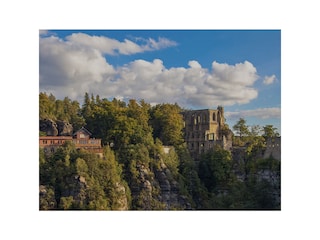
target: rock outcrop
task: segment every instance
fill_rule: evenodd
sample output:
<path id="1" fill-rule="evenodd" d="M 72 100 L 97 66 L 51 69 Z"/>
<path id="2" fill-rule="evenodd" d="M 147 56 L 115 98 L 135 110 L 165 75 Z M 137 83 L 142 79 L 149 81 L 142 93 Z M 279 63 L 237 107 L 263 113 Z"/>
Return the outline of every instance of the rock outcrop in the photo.
<path id="1" fill-rule="evenodd" d="M 72 136 L 73 132 L 73 126 L 69 123 L 65 121 L 58 121 L 60 120 L 56 121 L 56 123 L 58 131 L 58 136 Z"/>
<path id="2" fill-rule="evenodd" d="M 160 194 L 160 201 L 164 203 L 166 207 L 166 210 L 175 209 L 191 209 L 191 205 L 189 202 L 187 197 L 179 193 L 179 184 L 174 178 L 171 172 L 163 162 L 160 158 L 161 163 L 160 165 L 160 169 L 155 171 L 155 176 L 160 186 L 161 191 Z"/>
<path id="3" fill-rule="evenodd" d="M 39 186 L 39 200 L 40 198 L 39 206 L 40 210 L 54 210 L 58 208 L 68 209 L 61 202 L 63 198 L 70 199 L 70 206 L 81 209 L 81 207 L 88 204 L 89 198 L 88 192 L 91 188 L 87 181 L 85 177 L 77 175 L 73 175 L 65 179 L 65 185 L 63 189 L 59 194 L 59 196 L 56 200 L 56 195 L 53 188 L 42 185 Z M 126 194 L 126 188 L 120 183 L 116 183 L 115 185 L 116 201 L 113 205 L 112 210 L 128 210 L 128 200 Z"/>
<path id="4" fill-rule="evenodd" d="M 49 210 L 56 209 L 57 205 L 54 194 L 54 190 L 52 188 L 42 185 L 40 185 L 39 188 L 39 209 L 44 210 Z"/>
<path id="5" fill-rule="evenodd" d="M 43 119 L 45 120 L 40 120 L 40 126 L 39 124 L 40 131 L 45 132 L 47 136 L 58 136 L 58 130 L 57 125 L 53 120 L 49 119 Z"/>
<path id="6" fill-rule="evenodd" d="M 115 186 L 115 191 L 117 195 L 118 196 L 116 206 L 117 204 L 117 209 L 114 210 L 128 210 L 129 206 L 128 205 L 128 200 L 126 194 L 126 190 L 124 186 L 120 183 L 116 183 Z"/>
<path id="7" fill-rule="evenodd" d="M 40 124 L 39 125 L 40 131 L 45 132 L 47 136 L 72 136 L 73 130 L 73 128 L 71 124 L 65 121 L 54 121 L 50 119 L 42 119 L 44 120 L 40 120 Z"/>
<path id="8" fill-rule="evenodd" d="M 169 169 L 164 163 L 161 158 L 157 160 L 160 161 L 160 167 L 152 170 L 147 166 L 143 164 L 137 164 L 136 169 L 138 173 L 138 182 L 130 186 L 133 199 L 136 199 L 137 202 L 143 200 L 143 204 L 144 210 L 150 210 L 157 209 L 168 210 L 177 209 L 175 210 L 191 209 L 191 205 L 188 200 L 187 196 L 182 195 L 179 190 L 179 184 Z"/>

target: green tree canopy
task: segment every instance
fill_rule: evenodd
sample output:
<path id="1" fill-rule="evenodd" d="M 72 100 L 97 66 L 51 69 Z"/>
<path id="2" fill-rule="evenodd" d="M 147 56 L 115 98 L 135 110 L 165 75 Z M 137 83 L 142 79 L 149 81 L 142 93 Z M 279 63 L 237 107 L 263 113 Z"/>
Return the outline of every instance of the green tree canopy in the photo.
<path id="1" fill-rule="evenodd" d="M 278 131 L 277 133 L 277 128 L 273 127 L 273 125 L 267 125 L 263 127 L 263 135 L 265 138 L 274 137 L 278 137 L 279 135 Z"/>
<path id="2" fill-rule="evenodd" d="M 204 154 L 201 158 L 199 165 L 199 177 L 204 183 L 208 190 L 213 191 L 217 190 L 217 189 L 226 187 L 228 185 L 231 175 L 232 157 L 230 152 L 221 148 L 217 146 L 214 151 L 210 151 Z"/>
<path id="3" fill-rule="evenodd" d="M 181 114 L 182 109 L 176 104 L 158 104 L 152 108 L 150 112 L 151 118 L 150 122 L 153 128 L 153 134 L 154 138 L 158 138 L 162 141 L 164 145 L 170 145 L 177 146 L 184 142 L 182 129 L 184 128 L 183 122 L 183 118 Z"/>
<path id="4" fill-rule="evenodd" d="M 39 110 L 40 120 L 46 119 L 66 121 L 72 125 L 74 129 L 78 129 L 84 125 L 85 125 L 85 120 L 81 115 L 79 103 L 77 101 L 73 101 L 66 96 L 63 100 L 57 99 L 51 94 L 49 96 L 45 93 L 39 93 Z"/>
<path id="5" fill-rule="evenodd" d="M 246 120 L 242 118 L 240 118 L 238 122 L 233 126 L 233 130 L 237 131 L 236 132 L 240 137 L 241 139 L 244 135 L 245 136 L 249 135 L 249 129 L 247 125 L 246 124 Z"/>

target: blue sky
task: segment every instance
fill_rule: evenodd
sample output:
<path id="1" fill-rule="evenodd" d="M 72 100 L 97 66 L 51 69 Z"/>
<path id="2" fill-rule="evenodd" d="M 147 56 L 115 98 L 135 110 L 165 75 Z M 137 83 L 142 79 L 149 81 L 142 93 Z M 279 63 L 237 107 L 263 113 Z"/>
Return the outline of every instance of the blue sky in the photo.
<path id="1" fill-rule="evenodd" d="M 177 102 L 180 106 L 191 109 L 215 108 L 219 105 L 224 106 L 227 123 L 231 128 L 241 117 L 246 119 L 248 125 L 257 125 L 264 126 L 271 123 L 281 133 L 281 30 L 87 30 L 41 30 L 39 42 L 40 70 L 40 91 L 54 94 L 58 99 L 67 96 L 82 103 L 84 92 L 99 94 L 101 98 L 138 99 L 143 99 L 150 103 L 154 104 L 166 102 L 173 103 Z"/>

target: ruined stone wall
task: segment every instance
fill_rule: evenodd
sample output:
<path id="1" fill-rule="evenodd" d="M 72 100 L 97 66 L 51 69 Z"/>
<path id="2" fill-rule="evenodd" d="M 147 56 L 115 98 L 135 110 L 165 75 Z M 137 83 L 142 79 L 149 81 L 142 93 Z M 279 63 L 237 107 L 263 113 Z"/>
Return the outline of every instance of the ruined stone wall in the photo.
<path id="1" fill-rule="evenodd" d="M 273 138 L 268 138 L 266 142 L 266 149 L 263 158 L 268 158 L 272 156 L 274 158 L 278 160 L 281 160 L 281 137 L 275 137 Z"/>
<path id="2" fill-rule="evenodd" d="M 222 130 L 224 126 L 225 119 L 224 118 L 224 111 L 222 107 L 219 107 L 215 110 L 211 109 L 193 110 L 187 111 L 182 113 L 184 119 L 185 127 L 185 140 L 192 157 L 197 160 L 201 154 L 213 148 L 217 145 L 219 145 L 226 149 L 230 149 L 232 145 L 232 137 L 231 140 L 228 136 L 224 136 Z"/>

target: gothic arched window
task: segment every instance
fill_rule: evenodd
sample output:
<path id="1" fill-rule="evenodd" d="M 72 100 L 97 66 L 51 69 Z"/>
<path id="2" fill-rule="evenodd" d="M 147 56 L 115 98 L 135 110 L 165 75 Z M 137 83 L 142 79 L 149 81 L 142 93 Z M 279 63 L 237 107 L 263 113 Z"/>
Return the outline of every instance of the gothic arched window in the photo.
<path id="1" fill-rule="evenodd" d="M 203 123 L 207 122 L 206 121 L 206 114 L 203 114 Z"/>

